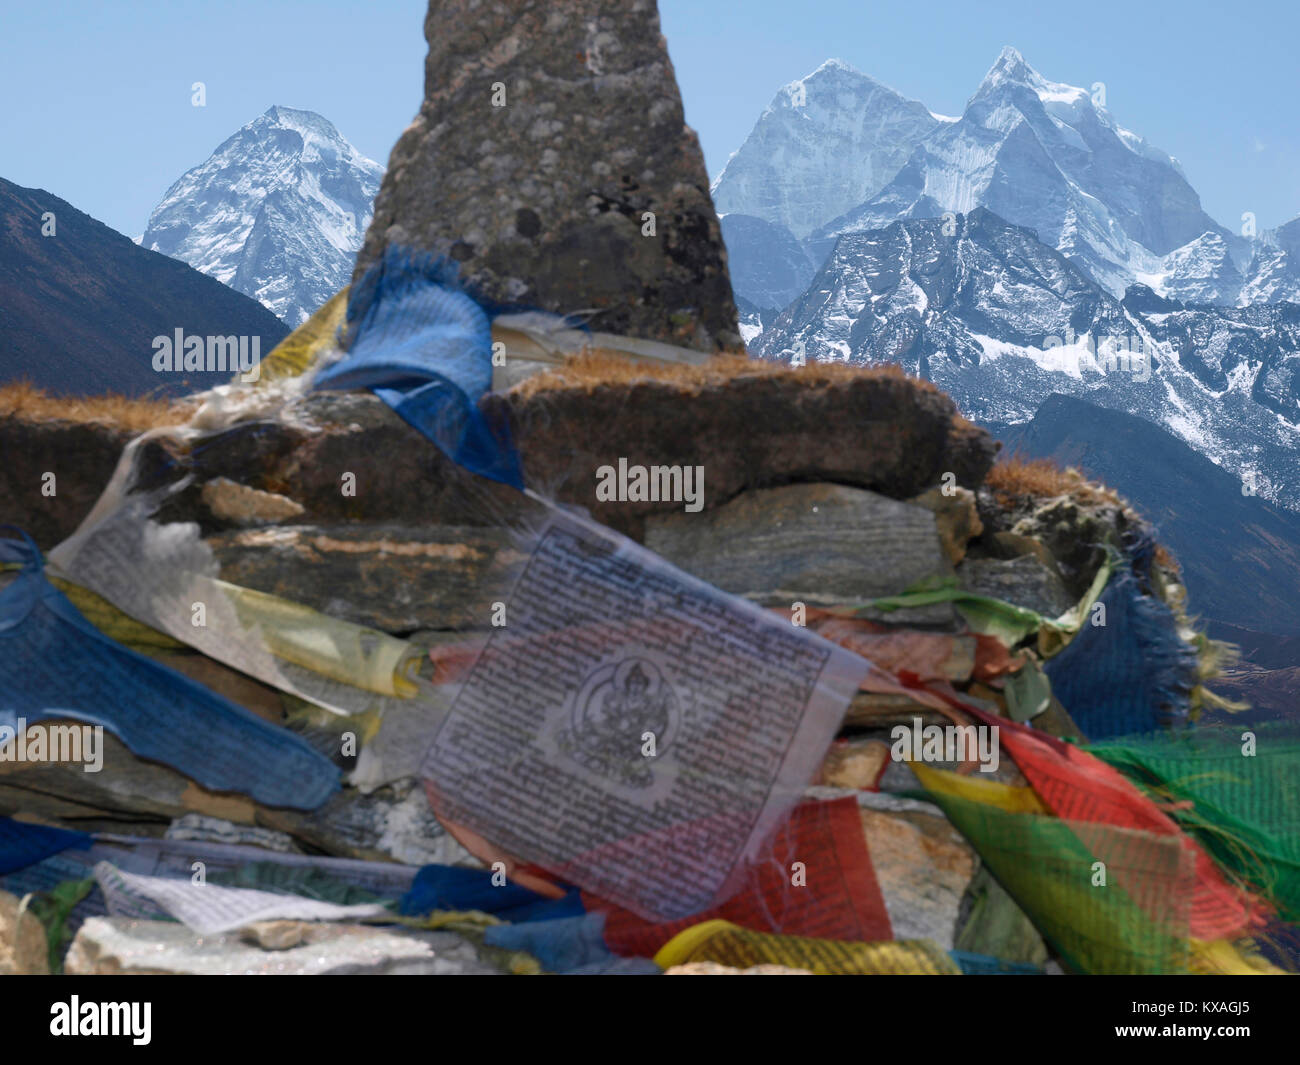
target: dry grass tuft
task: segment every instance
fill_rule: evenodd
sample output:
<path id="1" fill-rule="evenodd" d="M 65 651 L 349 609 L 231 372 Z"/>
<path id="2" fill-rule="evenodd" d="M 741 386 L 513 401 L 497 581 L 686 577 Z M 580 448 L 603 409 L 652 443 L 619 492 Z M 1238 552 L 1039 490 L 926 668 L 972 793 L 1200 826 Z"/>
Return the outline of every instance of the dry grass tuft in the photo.
<path id="1" fill-rule="evenodd" d="M 986 483 L 1004 505 L 1009 506 L 1019 499 L 1052 497 L 1071 493 L 1083 479 L 1076 471 L 1063 469 L 1050 459 L 1028 459 L 1017 454 L 997 462 L 989 473 Z"/>
<path id="2" fill-rule="evenodd" d="M 593 390 L 603 385 L 624 385 L 639 382 L 667 382 L 692 391 L 744 377 L 788 377 L 802 384 L 836 383 L 866 377 L 891 377 L 908 380 L 917 387 L 934 392 L 938 388 L 929 382 L 908 377 L 896 364 L 866 367 L 835 363 L 810 363 L 803 367 L 793 367 L 784 363 L 755 359 L 739 354 L 720 354 L 699 365 L 660 362 L 648 360 L 636 361 L 621 353 L 594 349 L 568 358 L 563 364 L 529 378 L 516 387 L 515 393 L 526 397 L 542 391 L 565 389 Z"/>
<path id="3" fill-rule="evenodd" d="M 1181 565 L 1163 543 L 1157 543 L 1154 550 L 1153 559 L 1156 564 L 1172 574 L 1181 576 Z"/>
<path id="4" fill-rule="evenodd" d="M 999 459 L 984 482 L 1004 509 L 1014 509 L 1019 505 L 1037 500 L 1067 496 L 1082 504 L 1121 503 L 1119 496 L 1111 489 L 1089 480 L 1084 473 L 1072 467 L 1063 469 L 1051 459 L 1030 459 L 1018 453 Z"/>
<path id="5" fill-rule="evenodd" d="M 165 400 L 136 398 L 113 394 L 88 397 L 55 397 L 25 380 L 0 386 L 0 418 L 12 417 L 35 422 L 64 421 L 83 423 L 94 423 L 136 432 L 164 425 L 178 424 L 185 421 L 196 407 L 194 400 Z"/>

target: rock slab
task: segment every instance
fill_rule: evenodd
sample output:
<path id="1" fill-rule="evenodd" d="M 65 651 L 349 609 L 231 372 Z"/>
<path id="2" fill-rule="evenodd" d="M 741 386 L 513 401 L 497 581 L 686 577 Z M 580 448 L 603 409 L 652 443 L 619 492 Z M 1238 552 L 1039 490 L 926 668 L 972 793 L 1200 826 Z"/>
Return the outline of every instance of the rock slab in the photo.
<path id="1" fill-rule="evenodd" d="M 897 594 L 923 578 L 952 572 L 930 511 L 862 489 L 823 483 L 793 485 L 747 492 L 719 507 L 699 514 L 679 513 L 652 516 L 646 523 L 646 545 L 661 556 L 714 585 L 772 607 L 799 601 L 820 606 L 854 602 Z M 946 604 L 940 604 L 936 620 L 947 618 Z"/>
<path id="2" fill-rule="evenodd" d="M 213 975 L 224 974 L 341 975 L 378 974 L 395 975 L 484 974 L 498 971 L 480 961 L 472 944 L 451 933 L 410 933 L 356 925 L 288 923 L 301 925 L 301 935 L 263 946 L 235 932 L 204 937 L 177 923 L 116 918 L 91 917 L 79 929 L 65 961 L 65 972 L 71 975 Z"/>

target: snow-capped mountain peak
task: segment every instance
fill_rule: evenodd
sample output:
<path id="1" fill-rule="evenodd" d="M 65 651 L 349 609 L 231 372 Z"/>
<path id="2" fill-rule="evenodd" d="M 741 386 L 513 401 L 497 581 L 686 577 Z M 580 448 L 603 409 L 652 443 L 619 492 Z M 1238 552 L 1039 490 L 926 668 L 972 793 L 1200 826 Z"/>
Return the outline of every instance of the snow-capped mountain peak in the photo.
<path id="1" fill-rule="evenodd" d="M 383 168 L 357 151 L 326 118 L 311 111 L 274 105 L 223 142 L 207 161 L 185 173 L 168 191 L 151 216 L 142 241 L 144 247 L 173 256 L 259 300 L 290 326 L 299 324 L 349 280 L 354 259 L 368 224 Z"/>
<path id="2" fill-rule="evenodd" d="M 967 212 L 984 205 L 1011 222 L 1033 229 L 1044 242 L 1058 249 L 1117 297 L 1140 276 L 1161 274 L 1165 255 L 1212 230 L 1231 237 L 1201 210 L 1199 199 L 1171 157 L 1119 125 L 1088 89 L 1051 81 L 1034 69 L 1015 48 L 1005 47 L 970 100 L 959 121 L 939 127 L 918 144 L 894 178 L 876 196 L 823 227 L 816 235 L 824 242 L 841 234 L 876 229 L 897 219 Z"/>
<path id="3" fill-rule="evenodd" d="M 845 72 L 851 75 L 865 78 L 869 77 L 857 67 L 838 57 L 831 57 L 826 60 L 801 81 L 807 81 L 826 71 L 833 70 Z"/>
<path id="4" fill-rule="evenodd" d="M 902 96 L 842 60 L 830 59 L 806 76 L 783 86 L 760 116 L 750 136 L 729 161 L 711 189 L 719 213 L 753 216 L 781 227 L 801 239 L 828 220 L 867 200 L 892 178 L 918 142 L 942 124 L 921 103 Z"/>
<path id="5" fill-rule="evenodd" d="M 314 112 L 280 105 L 273 105 L 261 116 L 276 125 L 295 130 L 307 141 L 318 143 L 334 144 L 346 142 L 334 125 L 322 116 Z"/>
<path id="6" fill-rule="evenodd" d="M 828 60 L 807 76 L 783 86 L 713 186 L 716 205 L 732 222 L 727 237 L 737 291 L 746 300 L 771 312 L 798 294 L 791 288 L 823 262 L 838 236 L 880 228 L 900 219 L 967 213 L 981 206 L 1032 230 L 1118 299 L 1132 283 L 1145 284 L 1161 296 L 1226 306 L 1300 298 L 1300 221 L 1246 239 L 1206 215 L 1178 159 L 1121 124 L 1105 105 L 1105 84 L 1082 87 L 1052 80 L 1036 70 L 1016 47 L 1003 47 L 959 117 L 941 115 L 890 90 L 841 59 Z"/>
<path id="7" fill-rule="evenodd" d="M 1089 95 L 1084 89 L 1064 84 L 1050 82 L 1036 71 L 1013 46 L 1005 46 L 981 83 L 975 94 L 976 98 L 1007 85 L 1017 85 L 1027 87 L 1045 101 L 1073 102 Z"/>

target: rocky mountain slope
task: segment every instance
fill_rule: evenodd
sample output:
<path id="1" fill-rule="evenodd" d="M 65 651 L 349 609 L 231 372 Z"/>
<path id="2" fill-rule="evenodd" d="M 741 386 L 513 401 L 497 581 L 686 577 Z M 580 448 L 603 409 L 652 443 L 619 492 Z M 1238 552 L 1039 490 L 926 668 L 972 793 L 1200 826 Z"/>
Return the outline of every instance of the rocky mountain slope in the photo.
<path id="1" fill-rule="evenodd" d="M 1005 424 L 1029 421 L 1050 394 L 1069 393 L 1163 426 L 1199 453 L 1248 482 L 1262 496 L 1300 507 L 1300 486 L 1294 475 L 1300 455 L 1300 307 L 1282 303 L 1235 310 L 1181 304 L 1135 286 L 1119 301 L 1030 231 L 1010 224 L 982 207 L 955 219 L 913 219 L 873 231 L 845 234 L 807 288 L 750 347 L 761 357 L 870 363 L 893 362 L 940 385 L 976 421 Z"/>
<path id="2" fill-rule="evenodd" d="M 784 226 L 752 215 L 734 213 L 723 216 L 720 221 L 721 232 L 729 253 L 729 266 L 734 288 L 751 307 L 782 309 L 804 291 L 816 272 L 816 265 L 809 249 Z"/>
<path id="3" fill-rule="evenodd" d="M 224 141 L 206 161 L 190 170 L 172 185 L 151 215 L 141 242 L 144 247 L 176 258 L 254 298 L 291 326 L 298 325 L 349 281 L 357 250 L 371 218 L 383 167 L 359 154 L 328 120 L 310 111 L 274 106 Z"/>
<path id="4" fill-rule="evenodd" d="M 0 382 L 26 380 L 57 395 L 89 395 L 107 392 L 176 395 L 230 380 L 230 372 L 156 372 L 153 366 L 155 337 L 173 338 L 178 328 L 186 336 L 245 337 L 265 355 L 289 330 L 262 305 L 179 261 L 145 249 L 45 190 L 25 189 L 0 178 L 0 378 Z"/>
<path id="5" fill-rule="evenodd" d="M 1248 276 L 1238 296 L 1238 305 L 1262 302 L 1288 301 L 1300 304 L 1300 216 L 1280 227 L 1263 233 L 1256 245 Z"/>

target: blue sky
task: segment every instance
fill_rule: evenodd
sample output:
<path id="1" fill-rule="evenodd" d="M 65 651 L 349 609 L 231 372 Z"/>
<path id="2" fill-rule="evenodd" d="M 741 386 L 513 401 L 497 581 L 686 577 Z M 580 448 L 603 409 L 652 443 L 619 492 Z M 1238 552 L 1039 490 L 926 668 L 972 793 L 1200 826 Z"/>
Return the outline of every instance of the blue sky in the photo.
<path id="1" fill-rule="evenodd" d="M 690 122 L 699 131 L 710 173 L 715 176 L 780 86 L 836 55 L 940 113 L 958 114 L 1003 45 L 1014 44 L 1045 77 L 1078 85 L 1106 84 L 1108 105 L 1118 121 L 1179 158 L 1210 214 L 1235 229 L 1243 211 L 1254 211 L 1262 228 L 1300 215 L 1300 66 L 1294 57 L 1300 10 L 1293 2 L 1143 2 L 1102 0 L 1054 5 L 1002 0 L 993 13 L 967 0 L 878 3 L 856 0 L 659 0 L 662 17 Z M 0 1 L 0 175 L 21 185 L 46 188 L 127 235 L 137 235 L 168 186 L 238 128 L 275 103 L 324 113 L 362 152 L 381 162 L 418 107 L 422 92 L 425 0 L 263 0 L 87 2 L 83 0 Z M 190 86 L 205 82 L 208 106 L 192 108 Z"/>

